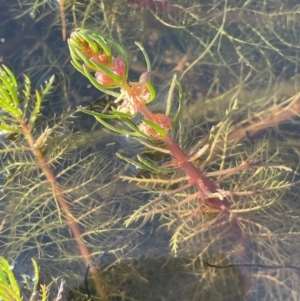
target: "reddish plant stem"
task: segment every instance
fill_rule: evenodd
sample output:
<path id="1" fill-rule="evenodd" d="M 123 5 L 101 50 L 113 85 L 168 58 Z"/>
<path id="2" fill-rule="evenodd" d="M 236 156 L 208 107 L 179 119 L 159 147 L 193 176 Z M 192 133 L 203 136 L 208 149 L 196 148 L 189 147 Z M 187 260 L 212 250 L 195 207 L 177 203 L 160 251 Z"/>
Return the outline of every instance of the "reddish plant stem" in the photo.
<path id="1" fill-rule="evenodd" d="M 65 41 L 66 41 L 66 26 L 67 28 L 66 20 L 64 2 L 64 0 L 60 0 L 59 3 L 60 16 L 61 20 L 62 30 L 62 40 Z"/>
<path id="2" fill-rule="evenodd" d="M 211 206 L 216 208 L 222 211 L 228 211 L 229 206 L 229 202 L 225 196 L 221 199 L 220 197 L 211 197 L 209 196 L 216 193 L 220 193 L 215 185 L 208 180 L 205 176 L 192 162 L 188 161 L 188 157 L 178 145 L 171 137 L 168 133 L 167 135 L 160 140 L 165 144 L 172 154 L 176 162 L 185 172 L 189 177 L 191 181 L 197 188 L 199 192 L 200 196 L 202 202 L 205 202 Z M 155 123 L 157 123 L 154 113 L 145 105 L 140 106 L 140 111 L 144 116 L 147 119 Z"/>
<path id="3" fill-rule="evenodd" d="M 188 160 L 188 156 L 172 138 L 168 133 L 163 137 L 159 138 L 166 146 L 174 157 L 174 163 L 184 170 L 186 174 L 190 179 L 190 182 L 197 188 L 201 202 L 197 208 L 190 217 L 194 216 L 194 213 L 202 209 L 203 205 L 206 204 L 211 208 L 216 209 L 219 213 L 216 218 L 216 220 L 225 214 L 228 219 L 229 224 L 238 246 L 239 245 L 244 245 L 246 250 L 246 243 L 243 238 L 243 234 L 238 224 L 236 217 L 232 217 L 229 208 L 230 204 L 226 196 L 222 194 L 214 183 L 210 182 L 201 170 L 198 169 L 192 162 Z M 132 98 L 138 112 L 139 112 L 148 120 L 160 126 L 161 126 L 154 113 L 144 104 L 139 101 L 139 95 L 135 94 L 135 92 L 129 84 L 125 83 L 121 88 L 127 91 Z M 250 287 L 251 274 L 244 268 L 242 278 L 242 291 L 246 294 Z M 250 164 L 248 168 L 252 167 Z"/>
<path id="4" fill-rule="evenodd" d="M 39 148 L 35 147 L 35 141 L 27 124 L 21 122 L 21 126 L 24 134 L 28 142 L 29 146 L 45 176 L 47 180 L 52 187 L 54 195 L 63 211 L 66 218 L 69 226 L 76 241 L 81 254 L 87 264 L 91 264 L 91 256 L 89 251 L 87 247 L 82 238 L 81 233 L 77 224 L 76 220 L 72 214 L 69 207 L 68 203 L 65 199 L 62 190 L 56 180 L 56 178 L 53 172 L 49 166 L 46 159 L 42 153 Z M 104 282 L 98 272 L 94 266 L 92 266 L 91 271 L 94 277 L 94 280 L 97 291 L 102 300 L 108 300 L 107 294 L 104 288 Z"/>

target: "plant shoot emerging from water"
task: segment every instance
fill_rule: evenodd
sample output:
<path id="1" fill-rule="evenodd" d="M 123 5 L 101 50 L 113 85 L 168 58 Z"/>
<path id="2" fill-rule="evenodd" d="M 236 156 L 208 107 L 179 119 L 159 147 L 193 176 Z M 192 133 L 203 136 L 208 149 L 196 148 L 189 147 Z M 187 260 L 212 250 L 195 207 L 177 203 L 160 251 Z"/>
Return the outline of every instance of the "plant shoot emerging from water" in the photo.
<path id="1" fill-rule="evenodd" d="M 216 209 L 221 212 L 229 212 L 229 208 L 230 204 L 225 195 L 213 183 L 209 181 L 201 171 L 189 160 L 189 156 L 185 153 L 171 137 L 170 132 L 179 115 L 181 107 L 181 99 L 175 115 L 172 119 L 168 113 L 155 113 L 151 111 L 147 105 L 155 99 L 155 91 L 150 81 L 150 77 L 151 67 L 149 59 L 145 51 L 141 45 L 137 44 L 143 53 L 147 63 L 147 71 L 140 76 L 139 82 L 127 82 L 128 66 L 127 57 L 125 52 L 121 46 L 111 40 L 105 39 L 99 34 L 90 30 L 78 29 L 71 34 L 69 42 L 73 65 L 92 82 L 94 86 L 105 93 L 109 94 L 116 97 L 115 103 L 120 104 L 116 107 L 112 105 L 110 114 L 103 114 L 82 108 L 80 110 L 95 117 L 101 123 L 108 128 L 114 131 L 125 135 L 147 139 L 151 141 L 162 141 L 173 156 L 173 165 L 184 170 L 190 180 L 190 185 L 194 185 L 197 189 L 197 193 L 194 197 L 200 199 L 200 207 L 205 206 Z M 157 170 L 157 167 L 150 162 L 138 157 L 140 162 L 133 162 L 137 165 L 148 169 Z M 106 121 L 108 119 L 116 119 L 123 122 L 124 128 L 115 127 Z M 132 120 L 138 114 L 144 116 L 139 124 L 135 124 Z M 179 87 L 180 99 L 182 96 L 181 87 L 174 76 L 173 83 Z M 112 90 L 119 87 L 120 94 Z"/>
<path id="2" fill-rule="evenodd" d="M 150 143 L 144 143 L 152 150 L 166 152 L 163 148 L 157 147 L 158 143 L 164 144 L 172 158 L 171 162 L 158 166 L 151 161 L 138 155 L 136 161 L 117 154 L 121 158 L 141 169 L 147 170 L 151 173 L 159 173 L 169 174 L 181 168 L 187 176 L 166 181 L 169 186 L 171 182 L 175 185 L 172 190 L 162 194 L 138 209 L 127 219 L 126 226 L 144 216 L 144 219 L 137 231 L 150 219 L 155 215 L 163 215 L 167 220 L 166 224 L 169 229 L 173 224 L 176 228 L 171 240 L 172 251 L 176 253 L 180 242 L 195 238 L 197 233 L 213 228 L 217 220 L 221 224 L 228 224 L 227 231 L 231 234 L 232 254 L 242 262 L 249 262 L 252 257 L 248 251 L 249 247 L 242 225 L 245 221 L 236 215 L 236 205 L 232 200 L 233 191 L 224 191 L 211 181 L 207 177 L 193 162 L 198 159 L 204 164 L 216 158 L 218 149 L 227 143 L 220 140 L 223 132 L 231 128 L 230 116 L 237 106 L 235 102 L 226 114 L 225 120 L 221 121 L 212 131 L 208 143 L 202 149 L 189 153 L 184 152 L 173 138 L 171 132 L 178 119 L 182 105 L 182 92 L 181 87 L 174 75 L 170 88 L 167 107 L 165 113 L 152 111 L 148 105 L 155 100 L 156 92 L 150 81 L 151 64 L 144 49 L 140 44 L 136 43 L 144 55 L 147 65 L 147 71 L 141 75 L 138 82 L 130 82 L 127 77 L 129 66 L 126 53 L 121 46 L 109 39 L 105 39 L 98 33 L 83 29 L 76 29 L 68 40 L 73 65 L 90 80 L 93 85 L 101 91 L 114 97 L 116 106 L 112 105 L 109 113 L 101 113 L 85 108 L 79 108 L 80 111 L 93 116 L 105 127 L 115 132 L 132 137 L 150 141 Z M 238 166 L 226 168 L 223 161 L 219 170 L 209 174 L 219 178 L 218 182 L 240 171 L 245 171 L 251 168 L 268 167 L 290 170 L 282 166 L 272 165 L 260 161 L 256 162 L 250 162 L 252 156 L 241 161 Z M 191 229 L 186 223 L 199 212 L 205 214 L 214 213 L 218 215 L 212 220 L 202 217 L 203 223 L 199 223 L 200 231 L 196 222 Z M 245 269 L 242 281 L 242 292 L 248 292 L 251 274 Z M 175 110 L 171 110 L 173 93 L 176 88 L 179 93 L 179 103 Z M 122 177 L 132 181 L 150 183 L 157 179 L 144 179 L 128 177 Z M 269 188 L 246 191 L 245 195 L 256 195 L 261 194 Z M 169 204 L 164 199 L 174 198 L 177 194 L 179 200 Z M 276 189 L 286 188 L 288 184 L 281 181 Z M 203 154 L 208 151 L 208 158 L 202 160 Z M 163 183 L 165 180 L 157 180 L 156 183 Z M 171 117 L 170 111 L 175 112 Z M 163 203 L 160 208 L 159 203 Z M 214 267 L 213 263 L 210 267 Z"/>

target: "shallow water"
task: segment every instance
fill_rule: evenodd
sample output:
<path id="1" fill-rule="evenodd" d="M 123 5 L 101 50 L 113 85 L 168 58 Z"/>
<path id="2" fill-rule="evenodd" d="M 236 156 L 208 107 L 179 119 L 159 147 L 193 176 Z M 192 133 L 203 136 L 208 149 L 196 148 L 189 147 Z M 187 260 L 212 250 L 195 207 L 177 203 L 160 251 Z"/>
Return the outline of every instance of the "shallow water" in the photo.
<path id="1" fill-rule="evenodd" d="M 6 1 L 0 3 L 0 61 L 10 67 L 22 83 L 22 74 L 27 74 L 32 79 L 32 90 L 38 88 L 54 74 L 55 78 L 54 89 L 44 104 L 34 134 L 37 138 L 48 126 L 56 130 L 47 144 L 45 153 L 77 220 L 85 242 L 95 258 L 100 255 L 115 241 L 134 231 L 143 220 L 139 220 L 126 228 L 123 223 L 144 204 L 150 204 L 141 214 L 151 213 L 152 217 L 145 227 L 128 239 L 123 240 L 103 258 L 98 266 L 103 275 L 110 300 L 300 300 L 299 271 L 283 267 L 288 264 L 299 267 L 300 217 L 298 178 L 299 150 L 299 70 L 300 8 L 297 3 L 281 1 L 180 1 L 65 1 L 66 32 L 68 37 L 73 29 L 80 27 L 96 30 L 120 43 L 128 52 L 130 63 L 129 80 L 137 80 L 142 72 L 146 71 L 145 63 L 134 41 L 142 42 L 153 64 L 152 81 L 158 92 L 157 102 L 151 109 L 161 111 L 165 108 L 168 88 L 173 72 L 177 73 L 184 91 L 182 116 L 171 134 L 185 151 L 195 153 L 209 141 L 213 141 L 210 147 L 213 151 L 196 162 L 228 197 L 231 203 L 231 214 L 218 216 L 208 208 L 195 214 L 199 198 L 183 201 L 196 191 L 192 188 L 182 191 L 174 196 L 166 196 L 152 206 L 151 200 L 187 182 L 167 183 L 172 179 L 185 176 L 180 170 L 173 174 L 158 174 L 141 171 L 116 157 L 116 152 L 134 159 L 138 152 L 158 164 L 169 161 L 169 156 L 150 151 L 148 147 L 128 138 L 106 131 L 92 119 L 80 113 L 72 114 L 78 106 L 96 105 L 101 111 L 111 99 L 106 98 L 72 67 L 67 43 L 62 40 L 61 15 L 58 1 Z M 78 300 L 80 292 L 86 297 L 82 283 L 86 266 L 50 187 L 27 148 L 26 140 L 11 138 L 2 140 L 1 150 L 8 149 L 1 159 L 2 172 L 0 179 L 2 198 L 0 207 L 1 239 L 0 253 L 17 261 L 16 274 L 32 274 L 30 257 L 37 259 L 42 271 L 42 282 L 53 283 L 50 300 L 58 290 L 55 285 L 63 276 L 67 281 L 63 299 Z M 238 263 L 253 263 L 254 267 L 209 268 L 207 262 L 221 266 Z M 245 162 L 262 162 L 263 166 L 225 172 Z M 154 180 L 134 182 L 122 181 L 123 175 Z M 236 99 L 240 108 L 225 117 Z M 174 104 L 178 105 L 178 95 L 174 93 Z M 177 253 L 171 250 L 177 242 Z"/>

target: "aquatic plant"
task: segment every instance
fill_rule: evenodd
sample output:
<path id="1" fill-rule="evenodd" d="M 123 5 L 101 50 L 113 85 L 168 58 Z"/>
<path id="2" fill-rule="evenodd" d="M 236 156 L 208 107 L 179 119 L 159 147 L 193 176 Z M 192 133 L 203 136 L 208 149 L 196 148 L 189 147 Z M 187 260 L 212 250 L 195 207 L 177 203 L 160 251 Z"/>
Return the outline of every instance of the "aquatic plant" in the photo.
<path id="1" fill-rule="evenodd" d="M 6 301 L 20 301 L 24 300 L 21 293 L 21 289 L 13 272 L 13 264 L 12 267 L 4 257 L 0 256 L 0 296 L 1 300 Z M 36 300 L 37 294 L 41 295 L 40 301 L 47 301 L 47 286 L 39 284 L 40 277 L 39 276 L 39 268 L 35 260 L 32 259 L 32 263 L 34 267 L 34 283 L 25 288 L 30 292 L 30 296 L 29 300 Z M 26 275 L 24 275 L 24 283 L 25 281 Z M 59 299 L 59 292 L 57 297 Z"/>
<path id="2" fill-rule="evenodd" d="M 281 192 L 290 186 L 287 180 L 281 176 L 281 171 L 290 172 L 291 169 L 283 165 L 266 162 L 268 157 L 261 154 L 265 151 L 265 141 L 256 145 L 252 153 L 245 157 L 239 157 L 234 161 L 239 164 L 232 167 L 232 159 L 231 148 L 235 153 L 238 149 L 237 140 L 227 140 L 232 128 L 231 118 L 237 107 L 236 103 L 227 111 L 223 120 L 212 129 L 207 143 L 189 153 L 182 150 L 172 137 L 172 129 L 176 127 L 182 105 L 182 90 L 175 76 L 171 82 L 165 113 L 158 112 L 150 108 L 150 103 L 154 102 L 156 93 L 150 81 L 151 64 L 143 47 L 137 43 L 144 55 L 147 63 L 147 72 L 143 73 L 137 83 L 128 81 L 128 63 L 126 53 L 120 45 L 109 39 L 105 39 L 98 33 L 83 29 L 78 29 L 72 33 L 68 42 L 74 67 L 87 77 L 93 85 L 103 92 L 114 97 L 114 102 L 108 113 L 100 113 L 87 108 L 79 107 L 80 111 L 93 116 L 105 127 L 115 132 L 140 140 L 145 139 L 147 147 L 154 153 L 161 152 L 169 154 L 169 158 L 161 159 L 163 164 L 158 164 L 144 156 L 137 155 L 137 161 L 118 154 L 117 155 L 122 159 L 134 165 L 140 170 L 146 170 L 152 174 L 159 173 L 158 177 L 120 177 L 127 180 L 154 186 L 165 184 L 169 191 L 160 190 L 160 195 L 134 212 L 126 221 L 127 226 L 143 216 L 142 226 L 146 221 L 157 215 L 163 216 L 165 220 L 163 224 L 174 231 L 171 241 L 172 250 L 176 253 L 179 245 L 195 239 L 207 231 L 211 233 L 215 233 L 215 237 L 223 241 L 229 238 L 231 242 L 225 247 L 235 251 L 226 260 L 234 259 L 245 261 L 253 260 L 252 254 L 248 253 L 249 246 L 246 238 L 245 227 L 252 226 L 253 221 L 242 218 L 235 213 L 250 212 L 269 207 L 278 199 L 273 197 L 267 200 L 266 194 Z M 226 184 L 228 178 L 234 179 L 235 173 L 240 177 L 251 174 L 257 175 L 260 180 L 254 181 L 253 188 L 246 191 L 234 190 L 235 180 Z M 221 160 L 219 170 L 212 171 L 206 175 L 202 168 L 209 164 L 216 164 L 220 152 Z M 249 273 L 245 271 L 243 277 L 242 291 L 246 294 L 249 289 Z M 179 102 L 174 110 L 173 98 L 176 88 L 179 94 Z M 214 227 L 226 229 L 227 234 L 222 237 Z M 207 176 L 217 178 L 213 183 Z M 258 154 L 263 160 L 255 161 Z M 120 93 L 115 92 L 116 87 L 120 89 Z M 228 185 L 228 190 L 220 188 Z M 236 197 L 245 199 L 236 201 Z M 257 169 L 256 173 L 250 170 Z M 209 249 L 209 243 L 205 249 Z M 184 171 L 184 176 L 180 171 Z M 201 260 L 202 256 L 198 255 Z"/>
<path id="3" fill-rule="evenodd" d="M 44 301 L 49 300 L 48 298 L 49 288 L 44 284 L 40 284 L 40 276 L 39 267 L 36 261 L 32 258 L 32 263 L 34 271 L 32 280 L 30 276 L 23 274 L 22 277 L 23 283 L 18 282 L 13 270 L 16 264 L 14 261 L 11 265 L 4 257 L 0 256 L 0 301 L 21 301 L 28 300 L 30 301 L 35 300 Z M 55 298 L 52 300 L 57 301 L 62 299 L 64 281 L 62 280 L 58 291 Z"/>
<path id="4" fill-rule="evenodd" d="M 134 188 L 127 186 L 122 191 L 122 201 L 128 197 L 128 202 L 120 202 L 117 193 L 121 183 L 117 183 L 115 173 L 124 168 L 124 164 L 120 164 L 112 159 L 107 160 L 107 154 L 112 152 L 116 145 L 111 142 L 111 138 L 102 128 L 93 133 L 73 132 L 74 112 L 67 112 L 63 115 L 50 118 L 45 122 L 42 102 L 50 93 L 55 81 L 54 77 L 32 95 L 30 77 L 24 76 L 24 82 L 18 82 L 12 71 L 7 66 L 2 66 L 0 75 L 1 83 L 0 91 L 1 115 L 1 133 L 0 148 L 2 169 L 1 180 L 0 227 L 1 253 L 18 262 L 14 271 L 19 280 L 21 274 L 26 274 L 29 278 L 34 279 L 34 272 L 29 264 L 30 257 L 35 258 L 42 270 L 41 282 L 48 284 L 50 299 L 54 299 L 56 291 L 55 286 L 61 287 L 61 277 L 65 279 L 66 290 L 78 285 L 83 279 L 85 266 L 90 263 L 97 254 L 109 246 L 122 233 L 130 233 L 131 229 L 120 228 L 125 216 L 135 208 L 135 198 L 127 193 Z M 97 295 L 104 299 L 109 298 L 108 287 L 103 285 L 101 273 L 97 271 L 94 288 L 100 285 Z M 111 249 L 117 259 L 131 242 L 124 241 L 121 246 Z"/>
<path id="5" fill-rule="evenodd" d="M 73 65 L 93 83 L 99 90 L 116 97 L 114 103 L 123 102 L 117 107 L 112 106 L 110 114 L 103 114 L 80 108 L 81 111 L 93 116 L 101 123 L 108 128 L 114 131 L 131 137 L 144 138 L 153 141 L 162 141 L 173 156 L 173 166 L 183 169 L 190 179 L 191 184 L 197 188 L 198 193 L 193 196 L 200 199 L 200 207 L 207 205 L 221 211 L 227 211 L 229 207 L 229 203 L 226 197 L 213 183 L 209 182 L 202 172 L 191 162 L 191 160 L 172 138 L 168 132 L 171 130 L 179 116 L 182 103 L 181 98 L 174 118 L 169 117 L 172 103 L 172 95 L 175 85 L 179 85 L 176 80 L 174 76 L 169 96 L 168 107 L 165 113 L 153 113 L 147 105 L 155 99 L 155 91 L 150 82 L 150 74 L 151 68 L 149 60 L 143 48 L 138 44 L 145 56 L 147 63 L 147 72 L 141 75 L 139 82 L 127 82 L 128 64 L 125 51 L 117 44 L 110 40 L 106 41 L 102 36 L 94 32 L 87 30 L 78 30 L 72 33 L 69 43 Z M 128 161 L 141 168 L 168 173 L 173 170 L 162 166 L 155 166 L 149 161 L 138 155 L 139 162 Z M 119 120 L 124 124 L 124 128 L 118 128 L 106 122 L 105 119 L 115 119 Z M 144 117 L 136 124 L 132 121 L 139 112 Z M 117 56 L 113 57 L 111 47 L 114 47 L 118 52 Z M 120 88 L 120 94 L 110 91 L 115 88 Z M 251 164 L 241 167 L 244 168 L 251 168 Z M 194 155 L 193 159 L 199 158 L 199 155 Z M 253 166 L 260 166 L 260 164 L 254 164 Z M 198 151 L 202 154 L 203 150 Z M 181 90 L 179 86 L 180 94 Z"/>
<path id="6" fill-rule="evenodd" d="M 40 113 L 42 101 L 50 91 L 54 81 L 54 76 L 40 90 L 36 90 L 34 104 L 31 99 L 31 86 L 30 79 L 24 75 L 24 88 L 22 92 L 23 97 L 21 102 L 19 92 L 19 86 L 15 77 L 11 70 L 5 66 L 0 67 L 0 105 L 2 111 L 0 129 L 3 135 L 16 135 L 13 139 L 20 140 L 25 139 L 27 143 L 27 149 L 20 149 L 23 151 L 30 151 L 33 157 L 28 158 L 33 165 L 36 160 L 37 168 L 41 170 L 43 175 L 45 183 L 50 189 L 55 201 L 56 205 L 59 206 L 58 212 L 62 211 L 65 218 L 84 260 L 88 263 L 91 261 L 91 255 L 84 241 L 76 219 L 72 213 L 64 192 L 55 175 L 51 167 L 51 161 L 46 156 L 46 145 L 49 138 L 55 128 L 46 128 L 38 137 L 34 137 L 33 132 L 36 121 Z M 13 164 L 13 166 L 6 165 L 7 172 L 14 173 L 21 173 L 22 169 Z M 103 289 L 101 278 L 97 277 L 99 294 L 105 299 L 106 295 Z M 32 191 L 39 188 L 39 182 L 37 186 L 33 186 L 23 197 L 24 202 Z M 0 151 L 6 155 L 11 151 L 16 152 L 15 148 L 5 148 Z M 22 204 L 14 204 L 16 208 Z M 53 160 L 57 160 L 54 156 Z M 23 165 L 27 165 L 24 161 Z M 14 176 L 9 177 L 14 179 Z"/>
<path id="7" fill-rule="evenodd" d="M 168 243 L 169 235 L 177 232 L 177 262 L 188 266 L 186 271 L 197 279 L 190 299 L 231 300 L 240 286 L 241 274 L 251 274 L 252 285 L 248 299 L 299 300 L 299 276 L 297 271 L 291 269 L 243 267 L 237 264 L 252 263 L 267 267 L 274 266 L 299 265 L 299 224 L 298 191 L 296 182 L 299 162 L 298 140 L 299 90 L 298 62 L 299 52 L 299 5 L 282 1 L 210 1 L 209 5 L 195 1 L 81 1 L 65 1 L 68 31 L 78 27 L 93 28 L 109 39 L 120 43 L 128 54 L 130 63 L 130 80 L 146 70 L 134 41 L 141 41 L 151 59 L 152 64 L 151 81 L 158 95 L 150 105 L 151 110 L 165 113 L 167 95 L 172 95 L 171 118 L 175 115 L 178 105 L 178 85 L 170 92 L 169 78 L 174 70 L 185 92 L 180 116 L 169 134 L 191 158 L 201 150 L 200 157 L 193 162 L 209 180 L 225 191 L 231 205 L 231 216 L 236 217 L 245 237 L 240 246 L 226 215 L 214 222 L 218 213 L 211 208 L 195 212 L 200 203 L 197 198 L 179 207 L 180 202 L 196 192 L 194 186 L 173 195 L 172 191 L 190 182 L 182 170 L 171 165 L 167 173 L 134 167 L 139 163 L 136 153 L 157 168 L 172 160 L 164 145 L 158 141 L 139 139 L 144 145 L 130 152 L 138 143 L 125 135 L 111 136 L 101 125 L 91 124 L 94 120 L 80 115 L 72 118 L 73 106 L 93 104 L 100 94 L 94 89 L 86 89 L 87 81 L 72 71 L 67 50 L 61 39 L 58 2 L 46 0 L 21 1 L 12 4 L 14 9 L 15 35 L 10 34 L 18 44 L 3 43 L 5 65 L 12 66 L 16 74 L 26 73 L 32 78 L 33 86 L 37 87 L 55 73 L 56 83 L 64 89 L 45 104 L 47 118 L 40 116 L 34 130 L 35 138 L 47 127 L 56 129 L 47 141 L 46 152 L 60 183 L 68 194 L 68 200 L 91 252 L 95 258 L 104 253 L 121 236 L 139 227 L 139 223 L 131 223 L 131 228 L 124 229 L 123 221 L 135 212 L 139 222 L 147 221 L 159 235 L 158 248 Z M 17 259 L 24 268 L 28 257 L 38 258 L 41 268 L 55 278 L 60 274 L 81 281 L 84 269 L 62 213 L 58 209 L 48 186 L 43 184 L 42 171 L 30 172 L 36 163 L 26 150 L 27 140 L 11 140 L 1 137 L 1 144 L 11 154 L 0 161 L 6 171 L 1 187 L 7 193 L 1 203 L 1 217 L 5 222 L 0 238 L 7 243 L 3 253 Z M 123 298 L 134 296 L 140 300 L 151 299 L 150 295 L 142 295 L 139 287 L 133 287 L 131 279 L 151 283 L 150 269 L 140 261 L 140 256 L 153 257 L 150 246 L 131 255 L 136 261 L 133 269 L 125 270 L 131 260 L 121 260 L 119 256 L 131 256 L 130 252 L 143 238 L 137 235 L 122 241 L 101 260 L 101 270 L 110 271 L 108 278 L 114 285 L 113 294 Z M 245 169 L 230 175 L 216 176 L 222 171 L 239 166 L 243 162 L 263 162 L 265 167 Z M 109 96 L 88 107 L 100 113 L 105 113 L 115 97 Z M 104 267 L 107 257 L 119 258 L 120 266 L 113 264 Z M 240 110 L 226 113 L 237 98 Z M 104 120 L 114 127 L 121 126 L 118 119 Z M 224 270 L 207 266 L 206 262 L 218 266 L 233 266 Z M 125 179 L 124 183 L 108 185 L 109 180 L 115 182 L 117 178 Z M 276 169 L 275 165 L 290 167 L 294 172 Z M 37 38 L 26 43 L 26 31 Z M 1 27 L 1 34 L 9 41 L 5 25 Z M 127 159 L 123 164 L 116 156 L 108 157 L 107 152 Z M 1 9 L 2 25 L 7 15 Z M 167 289 L 160 282 L 162 295 Z M 188 256 L 187 261 L 180 261 L 183 256 Z M 157 202 L 149 201 L 150 194 Z M 17 165 L 20 172 L 14 173 Z M 24 260 L 22 255 L 30 253 Z"/>

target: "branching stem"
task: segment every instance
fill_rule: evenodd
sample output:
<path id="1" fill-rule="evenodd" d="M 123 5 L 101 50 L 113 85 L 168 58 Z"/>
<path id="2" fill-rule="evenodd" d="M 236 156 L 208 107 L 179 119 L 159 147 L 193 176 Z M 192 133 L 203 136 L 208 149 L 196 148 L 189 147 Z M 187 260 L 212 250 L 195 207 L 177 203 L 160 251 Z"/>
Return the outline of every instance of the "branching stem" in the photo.
<path id="1" fill-rule="evenodd" d="M 35 141 L 31 133 L 29 126 L 25 123 L 21 122 L 21 126 L 24 134 L 28 142 L 31 151 L 34 155 L 47 180 L 52 187 L 54 195 L 64 213 L 65 217 L 75 239 L 81 254 L 87 265 L 92 261 L 91 255 L 85 243 L 82 238 L 81 232 L 78 226 L 75 218 L 71 213 L 69 205 L 64 196 L 63 191 L 57 182 L 56 178 L 47 161 L 43 154 L 39 148 L 35 146 Z M 102 300 L 109 300 L 105 288 L 104 282 L 101 278 L 101 276 L 94 266 L 91 266 L 91 270 L 97 291 Z"/>

